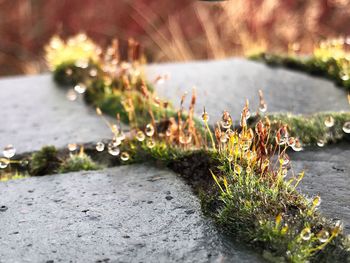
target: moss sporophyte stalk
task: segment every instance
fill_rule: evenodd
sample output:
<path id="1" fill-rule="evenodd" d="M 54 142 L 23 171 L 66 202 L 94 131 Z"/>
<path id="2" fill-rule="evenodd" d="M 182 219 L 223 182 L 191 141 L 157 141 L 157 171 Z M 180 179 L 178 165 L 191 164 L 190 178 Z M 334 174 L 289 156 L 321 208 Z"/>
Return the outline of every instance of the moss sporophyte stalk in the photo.
<path id="1" fill-rule="evenodd" d="M 203 211 L 209 216 L 213 217 L 218 226 L 229 236 L 235 237 L 260 251 L 266 259 L 273 262 L 347 262 L 350 258 L 350 243 L 348 237 L 343 233 L 341 223 L 325 219 L 318 211 L 321 198 L 317 196 L 310 200 L 297 191 L 297 186 L 301 183 L 304 173 L 295 174 L 288 154 L 290 150 L 299 151 L 311 144 L 323 145 L 328 142 L 344 139 L 348 132 L 349 113 L 323 113 L 307 116 L 281 115 L 266 115 L 267 106 L 261 91 L 259 94 L 260 102 L 257 114 L 251 114 L 247 100 L 239 119 L 234 120 L 228 111 L 224 111 L 221 118 L 213 128 L 209 123 L 210 113 L 204 109 L 201 120 L 195 116 L 196 92 L 192 92 L 188 109 L 184 107 L 185 95 L 181 98 L 180 107 L 177 111 L 166 101 L 160 100 L 142 72 L 139 46 L 134 40 L 130 41 L 128 62 L 121 62 L 116 41 L 104 51 L 85 36 L 80 36 L 64 42 L 56 37 L 46 48 L 48 61 L 54 73 L 55 80 L 61 83 L 80 87 L 69 91 L 70 98 L 83 95 L 86 101 L 96 107 L 96 112 L 114 135 L 110 140 L 96 142 L 92 146 L 68 144 L 68 152 L 58 151 L 52 147 L 44 148 L 28 157 L 30 174 L 35 175 L 78 170 L 96 169 L 102 165 L 106 166 L 151 161 L 163 164 L 178 173 L 191 184 L 202 200 Z M 93 51 L 80 57 L 67 58 L 66 54 L 73 52 L 76 44 L 89 47 L 88 52 Z M 104 112 L 115 116 L 115 122 L 111 122 L 102 116 Z M 0 160 L 13 161 L 5 156 Z M 128 129 L 123 128 L 123 123 L 128 123 Z M 234 121 L 240 124 L 235 128 Z"/>

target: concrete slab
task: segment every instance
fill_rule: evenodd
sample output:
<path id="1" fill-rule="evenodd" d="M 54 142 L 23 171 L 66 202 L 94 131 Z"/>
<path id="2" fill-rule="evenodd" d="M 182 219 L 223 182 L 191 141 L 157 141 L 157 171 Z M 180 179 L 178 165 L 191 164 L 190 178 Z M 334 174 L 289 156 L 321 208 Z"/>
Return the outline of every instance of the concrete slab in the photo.
<path id="1" fill-rule="evenodd" d="M 258 110 L 258 89 L 263 90 L 268 107 L 268 112 L 314 113 L 321 111 L 349 111 L 350 107 L 346 98 L 346 92 L 341 88 L 337 87 L 330 81 L 320 78 L 310 76 L 299 72 L 295 72 L 279 68 L 271 68 L 263 64 L 239 58 L 230 59 L 215 61 L 201 61 L 181 63 L 163 64 L 156 64 L 148 66 L 146 71 L 151 81 L 159 74 L 170 74 L 170 79 L 161 85 L 157 85 L 157 90 L 160 96 L 167 98 L 178 106 L 182 95 L 186 91 L 191 93 L 192 87 L 196 85 L 198 94 L 197 101 L 197 113 L 201 115 L 204 105 L 210 115 L 211 122 L 215 123 L 221 116 L 223 110 L 228 110 L 236 121 L 240 115 L 241 111 L 246 99 L 249 99 L 252 111 Z"/>
<path id="2" fill-rule="evenodd" d="M 52 144 L 58 147 L 64 147 L 69 143 L 97 141 L 103 138 L 108 138 L 112 135 L 109 130 L 98 116 L 94 113 L 94 109 L 87 106 L 82 100 L 71 102 L 66 97 L 67 90 L 59 87 L 53 82 L 51 74 L 46 74 L 37 76 L 4 78 L 0 80 L 0 96 L 1 114 L 0 137 L 0 150 L 8 144 L 12 144 L 16 147 L 18 152 L 22 152 L 38 150 L 44 145 Z"/>
<path id="3" fill-rule="evenodd" d="M 131 165 L 92 172 L 86 172 L 28 178 L 0 183 L 0 207 L 5 206 L 0 212 L 0 262 L 144 262 L 263 262 L 253 252 L 245 250 L 222 237 L 215 229 L 212 223 L 201 214 L 199 201 L 193 195 L 187 185 L 177 176 L 168 170 L 159 169 L 143 165 Z"/>
<path id="4" fill-rule="evenodd" d="M 317 195 L 321 197 L 322 202 L 320 208 L 323 214 L 329 218 L 340 219 L 344 224 L 344 229 L 348 235 L 350 232 L 350 166 L 349 160 L 350 156 L 350 142 L 344 142 L 344 143 L 306 151 L 291 154 L 290 156 L 292 160 L 293 168 L 295 172 L 305 171 L 305 176 L 299 185 L 302 192 L 311 197 Z"/>

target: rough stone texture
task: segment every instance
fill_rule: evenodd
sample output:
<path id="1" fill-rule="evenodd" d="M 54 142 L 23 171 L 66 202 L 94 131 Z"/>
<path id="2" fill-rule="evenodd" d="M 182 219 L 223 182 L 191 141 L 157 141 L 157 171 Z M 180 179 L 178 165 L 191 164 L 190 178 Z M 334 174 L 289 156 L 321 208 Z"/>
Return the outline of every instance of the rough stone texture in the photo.
<path id="1" fill-rule="evenodd" d="M 104 262 L 262 262 L 253 252 L 247 252 L 221 237 L 216 231 L 211 222 L 201 215 L 199 201 L 192 195 L 188 186 L 174 174 L 167 170 L 154 168 L 142 165 L 133 165 L 92 172 L 87 172 L 29 178 L 21 180 L 15 180 L 0 184 L 0 206 L 5 205 L 8 209 L 0 212 L 0 262 L 50 262 L 94 262 L 100 260 Z"/>
<path id="2" fill-rule="evenodd" d="M 0 184 L 0 262 L 44 262 L 48 260 L 90 262 L 109 258 L 111 262 L 184 262 L 230 261 L 235 262 L 257 262 L 261 259 L 226 240 L 216 232 L 212 224 L 201 215 L 198 201 L 184 183 L 171 172 L 140 165 L 115 168 L 102 171 L 67 174 L 24 179 Z M 238 117 L 246 97 L 251 101 L 252 109 L 256 108 L 258 100 L 257 91 L 263 88 L 270 112 L 277 111 L 289 111 L 295 113 L 311 113 L 319 111 L 349 110 L 344 91 L 336 87 L 329 81 L 282 69 L 272 69 L 264 65 L 240 59 L 229 59 L 224 61 L 153 65 L 146 69 L 151 79 L 158 74 L 171 73 L 171 80 L 156 88 L 161 97 L 168 97 L 176 104 L 184 91 L 190 91 L 193 85 L 197 86 L 199 105 L 196 112 L 200 114 L 205 104 L 213 123 L 220 116 L 223 109 L 229 110 L 234 118 Z M 80 102 L 69 102 L 66 98 L 66 91 L 55 86 L 49 74 L 33 77 L 11 78 L 0 80 L 0 102 L 2 106 L 2 120 L 0 128 L 0 148 L 12 142 L 20 152 L 36 150 L 47 143 L 62 147 L 71 142 L 88 142 L 111 136 L 109 131 L 91 109 Z M 350 143 L 292 154 L 295 172 L 306 169 L 306 175 L 301 185 L 303 192 L 309 195 L 320 194 L 323 200 L 321 208 L 325 215 L 342 219 L 349 234 L 350 218 L 349 194 L 350 190 L 350 168 L 349 163 Z"/>
<path id="3" fill-rule="evenodd" d="M 218 61 L 204 61 L 184 63 L 151 65 L 147 69 L 148 76 L 152 80 L 159 74 L 170 74 L 170 80 L 161 85 L 157 85 L 157 90 L 160 96 L 168 98 L 178 107 L 181 97 L 186 90 L 190 94 L 193 86 L 197 87 L 197 113 L 201 114 L 204 105 L 210 115 L 211 122 L 214 123 L 220 118 L 223 110 L 228 110 L 236 121 L 239 116 L 246 99 L 249 99 L 252 111 L 257 110 L 259 101 L 258 92 L 259 88 L 263 90 L 268 107 L 268 112 L 314 113 L 321 111 L 331 111 L 350 110 L 345 91 L 341 88 L 337 87 L 330 81 L 320 78 L 315 78 L 303 73 L 290 71 L 279 68 L 271 68 L 261 63 L 250 61 L 243 59 L 235 58 Z"/>
<path id="4" fill-rule="evenodd" d="M 60 147 L 64 147 L 69 143 L 85 142 L 96 141 L 102 138 L 109 138 L 111 135 L 109 130 L 98 116 L 94 113 L 94 109 L 86 106 L 80 97 L 80 101 L 69 101 L 66 97 L 66 89 L 57 87 L 54 83 L 50 74 L 36 76 L 8 78 L 0 80 L 0 93 L 1 115 L 0 138 L 0 149 L 9 144 L 13 144 L 19 152 L 31 151 L 40 149 L 43 145 L 50 144 Z"/>
<path id="5" fill-rule="evenodd" d="M 330 218 L 339 219 L 344 223 L 344 229 L 349 235 L 350 231 L 350 164 L 349 160 L 350 156 L 350 142 L 345 142 L 341 144 L 328 146 L 324 148 L 320 148 L 291 154 L 291 157 L 294 171 L 297 172 L 305 171 L 305 176 L 300 185 L 302 192 L 311 197 L 315 195 L 320 195 L 322 201 L 321 206 L 321 210 L 323 214 Z"/>

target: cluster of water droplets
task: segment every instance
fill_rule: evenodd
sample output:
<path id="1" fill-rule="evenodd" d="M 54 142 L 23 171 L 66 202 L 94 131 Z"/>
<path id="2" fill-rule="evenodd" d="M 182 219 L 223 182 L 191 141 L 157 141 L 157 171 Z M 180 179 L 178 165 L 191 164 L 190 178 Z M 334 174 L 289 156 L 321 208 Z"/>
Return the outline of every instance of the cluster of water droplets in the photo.
<path id="1" fill-rule="evenodd" d="M 0 169 L 4 169 L 7 168 L 10 163 L 10 159 L 14 157 L 16 153 L 16 150 L 14 146 L 10 144 L 3 148 L 3 154 L 4 158 L 0 158 Z"/>

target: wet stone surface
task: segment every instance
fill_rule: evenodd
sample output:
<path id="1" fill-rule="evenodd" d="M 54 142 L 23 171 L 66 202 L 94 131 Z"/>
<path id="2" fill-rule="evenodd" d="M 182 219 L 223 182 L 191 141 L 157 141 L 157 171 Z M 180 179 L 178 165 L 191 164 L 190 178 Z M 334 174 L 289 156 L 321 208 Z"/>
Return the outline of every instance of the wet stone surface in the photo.
<path id="1" fill-rule="evenodd" d="M 293 168 L 295 172 L 305 171 L 305 175 L 300 184 L 300 190 L 305 194 L 310 197 L 317 195 L 321 196 L 321 206 L 320 208 L 323 214 L 329 218 L 341 220 L 344 224 L 344 229 L 347 234 L 350 234 L 350 148 L 350 142 L 340 144 L 327 146 L 328 147 L 321 148 L 295 153 L 290 155 L 293 162 Z"/>
<path id="2" fill-rule="evenodd" d="M 147 68 L 147 72 L 150 80 L 154 80 L 157 75 L 170 74 L 170 79 L 161 85 L 157 85 L 157 91 L 161 97 L 165 97 L 172 101 L 174 105 L 179 106 L 181 96 L 186 92 L 190 94 L 193 86 L 196 86 L 197 92 L 197 113 L 201 114 L 205 105 L 210 117 L 210 122 L 215 123 L 220 118 L 223 110 L 228 110 L 231 114 L 234 120 L 238 119 L 246 99 L 249 99 L 252 112 L 257 110 L 259 101 L 258 92 L 259 89 L 263 90 L 265 96 L 265 100 L 268 105 L 268 112 L 314 113 L 321 111 L 333 111 L 350 110 L 345 91 L 341 88 L 337 87 L 330 81 L 320 78 L 313 77 L 302 73 L 279 68 L 271 68 L 261 63 L 250 61 L 243 59 L 236 58 L 217 61 L 205 61 L 171 64 L 158 64 L 152 65 Z"/>
<path id="3" fill-rule="evenodd" d="M 38 150 L 44 145 L 52 144 L 58 147 L 65 147 L 68 143 L 89 142 L 96 141 L 102 138 L 109 138 L 111 135 L 109 130 L 95 113 L 95 110 L 85 105 L 81 97 L 79 101 L 69 101 L 66 97 L 67 89 L 55 85 L 50 74 L 36 76 L 4 78 L 0 80 L 0 94 L 1 114 L 0 137 L 0 145 L 1 149 L 8 144 L 12 144 L 17 148 L 17 152 L 24 152 Z"/>
<path id="4" fill-rule="evenodd" d="M 0 184 L 0 206 L 7 206 L 7 210 L 0 212 L 0 262 L 79 262 L 263 262 L 253 252 L 244 250 L 219 235 L 212 223 L 201 214 L 199 202 L 192 194 L 188 186 L 170 171 L 142 165 L 132 165 L 91 172 L 86 172 L 30 178 L 5 182 Z"/>

